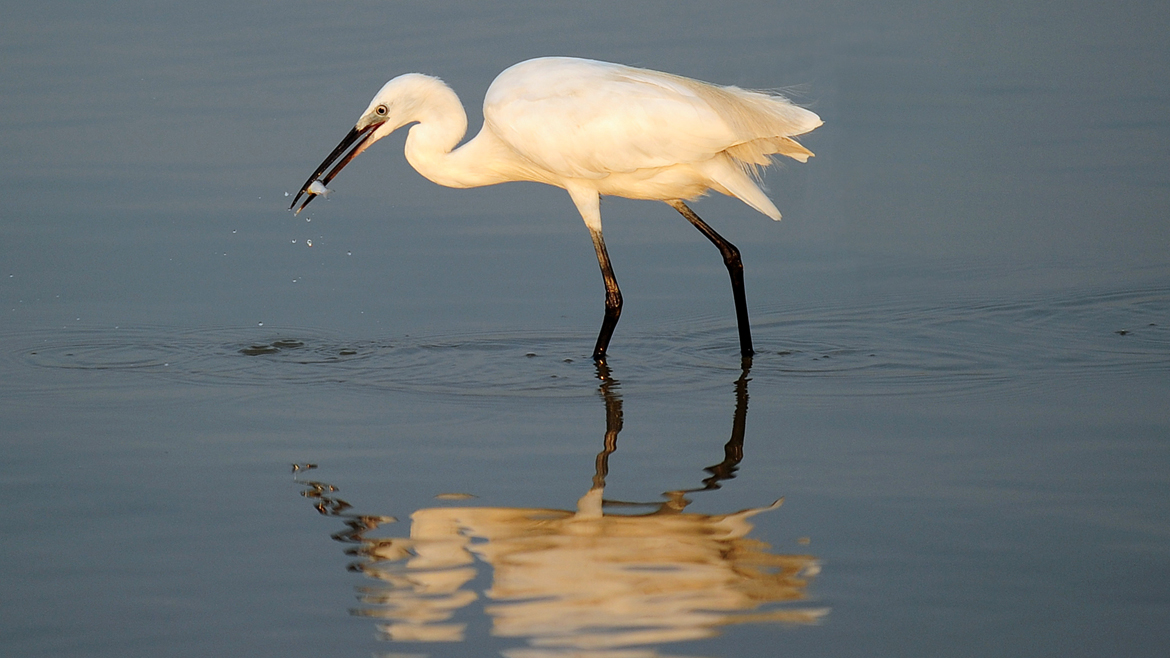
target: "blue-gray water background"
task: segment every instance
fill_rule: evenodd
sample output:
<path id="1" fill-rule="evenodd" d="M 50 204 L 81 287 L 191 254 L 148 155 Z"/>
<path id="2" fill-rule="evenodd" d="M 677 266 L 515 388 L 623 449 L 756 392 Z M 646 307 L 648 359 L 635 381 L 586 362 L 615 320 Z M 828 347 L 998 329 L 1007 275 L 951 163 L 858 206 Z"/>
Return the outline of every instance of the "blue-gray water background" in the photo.
<path id="1" fill-rule="evenodd" d="M 758 350 L 747 385 L 743 462 L 720 489 L 691 495 L 690 511 L 716 515 L 786 502 L 754 520 L 752 535 L 776 553 L 816 557 L 802 604 L 825 612 L 816 624 L 740 624 L 704 641 L 642 645 L 647 655 L 1162 655 L 1170 640 L 1170 22 L 1166 3 L 1024 3 L 681 2 L 527 3 L 5 3 L 0 30 L 0 463 L 0 652 L 13 656 L 520 654 L 532 639 L 492 633 L 488 567 L 469 586 L 479 598 L 458 612 L 467 640 L 453 643 L 387 643 L 371 619 L 349 613 L 369 577 L 348 571 L 340 518 L 317 515 L 289 464 L 308 462 L 360 514 L 396 516 L 403 537 L 416 510 L 445 506 L 572 509 L 590 487 L 617 391 L 625 421 L 610 461 L 605 498 L 640 502 L 701 485 L 744 412 L 730 291 L 717 252 L 667 205 L 608 198 L 603 206 L 606 238 L 627 304 L 610 350 L 614 388 L 606 399 L 588 357 L 602 310 L 602 286 L 587 233 L 564 191 L 528 183 L 452 191 L 423 180 L 403 161 L 400 134 L 364 153 L 305 214 L 287 213 L 289 198 L 389 77 L 414 70 L 443 77 L 464 100 L 474 132 L 484 91 L 499 71 L 527 57 L 574 54 L 753 88 L 782 88 L 826 121 L 803 141 L 817 157 L 773 168 L 765 182 L 786 219 L 777 225 L 733 200 L 709 197 L 693 207 L 742 250 Z M 434 500 L 442 493 L 473 493 L 472 502 Z"/>

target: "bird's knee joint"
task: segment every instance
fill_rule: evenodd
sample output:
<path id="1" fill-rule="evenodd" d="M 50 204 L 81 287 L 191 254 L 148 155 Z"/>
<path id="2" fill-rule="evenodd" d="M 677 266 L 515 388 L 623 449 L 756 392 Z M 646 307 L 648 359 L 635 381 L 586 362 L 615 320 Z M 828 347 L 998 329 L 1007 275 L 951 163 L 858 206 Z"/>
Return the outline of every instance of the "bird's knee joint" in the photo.
<path id="1" fill-rule="evenodd" d="M 741 270 L 743 269 L 742 262 L 739 250 L 732 245 L 728 250 L 723 253 L 724 263 L 730 268 L 735 268 Z"/>

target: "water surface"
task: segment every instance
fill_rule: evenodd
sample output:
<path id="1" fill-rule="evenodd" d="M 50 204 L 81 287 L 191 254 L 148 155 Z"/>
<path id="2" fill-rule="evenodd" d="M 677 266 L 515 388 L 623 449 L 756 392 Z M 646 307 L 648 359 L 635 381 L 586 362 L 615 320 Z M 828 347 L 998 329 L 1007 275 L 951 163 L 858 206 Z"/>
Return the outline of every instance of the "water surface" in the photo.
<path id="1" fill-rule="evenodd" d="M 567 8 L 543 4 L 153 5 L 21 4 L 0 25 L 0 143 L 4 151 L 0 229 L 0 479 L 9 495 L 0 518 L 0 647 L 17 656 L 238 655 L 774 656 L 779 655 L 1161 655 L 1170 639 L 1170 266 L 1166 10 L 1160 3 L 980 6 L 650 2 Z M 467 191 L 438 188 L 408 169 L 398 136 L 363 154 L 305 214 L 286 213 L 289 197 L 388 77 L 411 70 L 442 76 L 460 93 L 477 128 L 481 95 L 497 72 L 528 56 L 592 56 L 752 88 L 785 88 L 827 121 L 804 141 L 817 157 L 774 169 L 765 181 L 785 220 L 776 225 L 731 199 L 705 198 L 694 209 L 743 250 L 757 356 L 741 363 L 725 270 L 712 247 L 664 204 L 606 199 L 605 233 L 626 303 L 606 371 L 589 361 L 603 298 L 588 235 L 563 191 L 526 183 Z"/>

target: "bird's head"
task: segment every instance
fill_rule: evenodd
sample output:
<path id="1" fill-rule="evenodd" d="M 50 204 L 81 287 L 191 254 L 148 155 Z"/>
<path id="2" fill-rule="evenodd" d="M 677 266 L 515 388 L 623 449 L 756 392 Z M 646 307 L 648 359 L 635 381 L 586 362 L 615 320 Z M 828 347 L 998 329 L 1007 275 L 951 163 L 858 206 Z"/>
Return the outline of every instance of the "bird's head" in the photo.
<path id="1" fill-rule="evenodd" d="M 304 183 L 290 206 L 290 211 L 304 195 L 304 200 L 296 211 L 298 213 L 306 207 L 318 193 L 309 189 L 317 181 L 326 186 L 346 165 L 375 142 L 405 125 L 418 121 L 427 99 L 437 87 L 446 88 L 437 78 L 415 73 L 396 77 L 385 84 L 374 97 L 355 125 L 337 146 Z M 331 166 L 327 174 L 321 175 Z"/>

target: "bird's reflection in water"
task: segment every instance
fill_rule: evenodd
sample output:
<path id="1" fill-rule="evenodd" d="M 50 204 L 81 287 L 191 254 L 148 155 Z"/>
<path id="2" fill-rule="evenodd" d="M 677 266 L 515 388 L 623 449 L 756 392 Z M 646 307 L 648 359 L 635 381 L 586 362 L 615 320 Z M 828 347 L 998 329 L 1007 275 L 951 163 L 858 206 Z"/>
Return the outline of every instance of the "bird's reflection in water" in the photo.
<path id="1" fill-rule="evenodd" d="M 470 585 L 484 563 L 492 568 L 491 585 L 484 593 L 494 636 L 526 639 L 530 647 L 506 652 L 508 658 L 658 656 L 652 645 L 714 637 L 724 625 L 743 623 L 815 624 L 828 610 L 801 605 L 810 579 L 818 573 L 818 561 L 812 556 L 772 554 L 767 544 L 749 537 L 752 516 L 778 507 L 780 503 L 721 515 L 686 513 L 687 493 L 716 489 L 733 476 L 742 458 L 747 401 L 748 367 L 735 384 L 736 404 L 732 433 L 722 462 L 705 470 L 710 474 L 698 488 L 667 492 L 663 503 L 631 503 L 602 499 L 609 462 L 622 426 L 622 406 L 617 384 L 602 364 L 598 371 L 606 412 L 605 446 L 598 457 L 592 487 L 578 502 L 575 510 L 451 506 L 420 509 L 411 515 L 410 537 L 372 537 L 373 531 L 392 517 L 355 515 L 330 484 L 298 479 L 320 513 L 342 518 L 348 528 L 332 538 L 355 545 L 347 552 L 361 558 L 350 566 L 377 582 L 358 590 L 363 606 L 353 613 L 382 620 L 378 627 L 384 639 L 411 642 L 463 642 L 466 624 L 454 622 L 455 614 L 480 598 Z M 639 513 L 614 513 L 610 510 L 646 510 Z"/>

